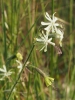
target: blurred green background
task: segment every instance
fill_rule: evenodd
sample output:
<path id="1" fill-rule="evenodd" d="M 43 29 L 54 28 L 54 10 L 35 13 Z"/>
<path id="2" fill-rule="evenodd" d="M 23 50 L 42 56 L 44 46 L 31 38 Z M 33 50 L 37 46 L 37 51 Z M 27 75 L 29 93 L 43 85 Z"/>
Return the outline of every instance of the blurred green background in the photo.
<path id="1" fill-rule="evenodd" d="M 7 58 L 8 58 L 13 55 L 17 52 L 20 52 L 23 56 L 23 63 L 26 58 L 31 48 L 33 41 L 34 43 L 34 38 L 38 36 L 39 32 L 41 29 L 41 21 L 45 21 L 45 17 L 44 16 L 45 12 L 47 12 L 51 15 L 55 12 L 56 12 L 55 17 L 56 15 L 59 19 L 60 17 L 60 21 L 63 26 L 64 34 L 63 45 L 61 49 L 62 50 L 62 54 L 60 55 L 57 54 L 54 48 L 52 50 L 49 46 L 47 53 L 41 52 L 40 52 L 34 48 L 34 49 L 31 56 L 29 60 L 33 65 L 41 69 L 47 74 L 55 79 L 54 84 L 55 89 L 50 86 L 51 87 L 46 87 L 46 86 L 43 79 L 36 71 L 31 71 L 28 69 L 24 69 L 24 71 L 22 77 L 22 82 L 17 87 L 17 93 L 14 94 L 16 95 L 12 95 L 10 100 L 75 100 L 75 46 L 75 20 L 75 0 L 0 0 L 0 68 L 5 62 L 6 64 Z M 3 87 L 6 86 L 7 82 L 3 83 L 1 81 L 0 86 L 1 90 L 0 91 L 1 98 L 0 100 L 6 100 L 8 99 L 2 99 L 3 97 Z M 7 64 L 9 70 L 13 63 L 13 62 L 8 62 Z M 5 98 L 6 98 L 6 95 L 10 93 L 6 92 L 5 94 Z M 9 87 L 13 85 L 12 81 L 10 86 L 9 84 Z"/>

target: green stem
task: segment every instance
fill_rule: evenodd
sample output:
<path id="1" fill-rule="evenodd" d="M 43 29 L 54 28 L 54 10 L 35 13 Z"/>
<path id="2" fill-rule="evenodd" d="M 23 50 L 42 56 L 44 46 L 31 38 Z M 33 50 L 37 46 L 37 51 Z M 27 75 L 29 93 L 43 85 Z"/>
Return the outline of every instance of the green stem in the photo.
<path id="1" fill-rule="evenodd" d="M 23 40 L 18 47 L 17 50 L 25 43 L 26 39 L 29 35 L 32 29 L 36 24 L 40 18 L 42 16 L 40 15 L 35 21 L 28 31 L 26 36 L 25 36 Z"/>
<path id="2" fill-rule="evenodd" d="M 38 72 L 41 76 L 45 77 L 46 75 L 42 70 L 32 65 L 26 67 L 28 68 L 32 68 Z"/>
<path id="3" fill-rule="evenodd" d="M 52 16 L 54 12 L 54 0 L 52 0 Z"/>
<path id="4" fill-rule="evenodd" d="M 4 5 L 3 0 L 1 1 L 2 7 L 2 22 L 3 34 L 3 39 L 4 45 L 3 43 L 4 47 L 3 45 L 4 49 L 4 59 L 6 62 L 7 55 L 7 51 L 6 38 L 6 33 L 5 24 L 4 11 Z"/>
<path id="5" fill-rule="evenodd" d="M 13 91 L 13 90 L 18 82 L 18 81 L 20 78 L 24 68 L 27 62 L 30 57 L 31 54 L 33 50 L 35 45 L 33 45 L 29 54 L 23 65 L 23 67 L 16 80 L 12 88 L 11 89 L 10 93 L 7 100 L 9 100 L 11 95 Z"/>
<path id="6" fill-rule="evenodd" d="M 18 33 L 19 26 L 18 28 L 19 22 L 19 18 L 20 10 L 19 12 L 20 8 L 20 0 L 12 0 L 11 3 L 12 4 L 11 7 L 11 33 L 10 31 L 11 35 L 11 51 L 14 52 L 16 51 L 17 47 L 17 41 L 18 37 L 17 39 Z"/>
<path id="7" fill-rule="evenodd" d="M 45 8 L 44 5 L 43 0 L 39 1 L 41 2 L 42 12 L 44 13 L 45 12 Z"/>
<path id="8" fill-rule="evenodd" d="M 70 73 L 70 69 L 72 61 L 72 57 L 73 57 L 72 53 L 73 49 L 73 40 L 72 27 L 72 18 L 73 6 L 73 0 L 70 0 L 70 35 L 71 33 L 70 38 L 70 45 L 69 58 L 69 65 L 68 72 L 68 76 Z"/>

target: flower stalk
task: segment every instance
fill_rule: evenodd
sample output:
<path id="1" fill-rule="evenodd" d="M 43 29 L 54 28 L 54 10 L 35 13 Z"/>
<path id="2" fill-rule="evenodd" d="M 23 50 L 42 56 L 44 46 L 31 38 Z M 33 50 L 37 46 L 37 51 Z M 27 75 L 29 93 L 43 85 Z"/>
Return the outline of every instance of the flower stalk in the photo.
<path id="1" fill-rule="evenodd" d="M 9 100 L 11 95 L 13 91 L 13 90 L 18 82 L 18 81 L 20 78 L 24 68 L 31 55 L 35 45 L 33 43 L 33 45 L 30 51 L 28 56 L 23 65 L 22 69 L 17 78 L 14 84 L 11 89 L 10 93 L 7 100 Z"/>
<path id="2" fill-rule="evenodd" d="M 30 65 L 29 67 L 27 65 L 27 68 L 33 68 L 35 70 L 44 78 L 45 82 L 47 87 L 52 85 L 54 81 L 54 78 L 50 77 L 47 75 L 40 69 L 34 66 Z"/>

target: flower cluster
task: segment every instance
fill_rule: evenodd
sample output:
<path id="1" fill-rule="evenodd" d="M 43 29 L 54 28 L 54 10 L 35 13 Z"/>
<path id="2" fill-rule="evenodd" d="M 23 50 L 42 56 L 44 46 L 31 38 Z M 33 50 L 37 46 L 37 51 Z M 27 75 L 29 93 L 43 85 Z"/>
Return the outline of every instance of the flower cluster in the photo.
<path id="1" fill-rule="evenodd" d="M 49 35 L 47 31 L 45 35 L 43 31 L 41 32 L 43 33 L 38 36 L 41 38 L 36 38 L 36 40 L 41 46 L 41 47 L 40 51 L 44 49 L 44 53 L 45 51 L 46 53 L 48 44 L 50 44 L 54 46 L 55 46 L 55 43 L 52 42 L 52 38 L 49 38 Z"/>
<path id="2" fill-rule="evenodd" d="M 47 22 L 41 22 L 42 27 L 43 26 L 47 26 L 43 29 L 46 31 L 42 31 L 42 33 L 38 36 L 40 37 L 35 39 L 37 43 L 38 42 L 41 46 L 40 51 L 43 50 L 44 50 L 45 53 L 47 50 L 48 43 L 49 44 L 50 44 L 54 46 L 57 45 L 51 40 L 54 38 L 58 39 L 59 41 L 59 45 L 62 46 L 63 35 L 64 33 L 62 29 L 62 25 L 57 22 L 58 20 L 58 18 L 54 16 L 55 13 L 53 15 L 53 16 L 49 16 L 49 15 L 46 11 L 45 18 L 49 21 Z"/>
<path id="3" fill-rule="evenodd" d="M 10 76 L 14 73 L 12 70 L 7 71 L 7 66 L 5 65 L 3 65 L 3 68 L 0 68 L 0 81 L 5 80 L 7 77 L 9 80 Z M 20 73 L 23 67 L 22 63 L 21 62 L 21 61 L 23 58 L 21 54 L 19 53 L 17 53 L 16 56 L 18 60 L 16 60 L 17 64 L 18 64 L 17 69 L 18 69 L 18 73 Z"/>
<path id="4" fill-rule="evenodd" d="M 0 68 L 0 76 L 2 76 L 0 79 L 0 80 L 4 80 L 5 78 L 9 78 L 9 77 L 13 72 L 9 70 L 8 72 L 5 65 L 3 65 L 3 68 Z"/>

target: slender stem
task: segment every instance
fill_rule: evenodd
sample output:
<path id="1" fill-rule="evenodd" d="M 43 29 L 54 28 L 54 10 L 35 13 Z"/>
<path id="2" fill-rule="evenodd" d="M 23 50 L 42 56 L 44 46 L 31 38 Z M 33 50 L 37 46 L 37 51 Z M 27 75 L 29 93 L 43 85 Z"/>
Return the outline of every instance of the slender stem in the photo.
<path id="1" fill-rule="evenodd" d="M 43 0 L 40 0 L 41 5 L 42 9 L 43 14 L 45 12 L 45 8 L 44 5 Z"/>
<path id="2" fill-rule="evenodd" d="M 32 65 L 26 67 L 28 68 L 32 68 L 38 72 L 41 76 L 45 77 L 46 75 L 42 70 Z"/>
<path id="3" fill-rule="evenodd" d="M 69 65 L 68 72 L 68 76 L 70 73 L 70 69 L 72 60 L 73 54 L 72 56 L 73 44 L 73 40 L 72 27 L 72 17 L 73 5 L 73 0 L 70 0 L 70 35 L 71 33 L 70 38 L 70 45 L 69 58 Z"/>
<path id="4" fill-rule="evenodd" d="M 23 45 L 26 40 L 26 39 L 29 35 L 29 33 L 30 33 L 32 29 L 38 21 L 40 19 L 41 15 L 35 20 L 35 21 L 28 31 L 26 36 L 25 36 L 23 40 L 18 47 L 17 50 Z"/>
<path id="5" fill-rule="evenodd" d="M 5 24 L 4 11 L 4 5 L 3 0 L 1 1 L 2 5 L 2 22 L 3 34 L 3 39 L 4 45 L 3 43 L 4 47 L 3 45 L 4 49 L 4 59 L 6 62 L 7 55 L 7 51 L 6 38 L 6 33 Z"/>
<path id="6" fill-rule="evenodd" d="M 5 22 L 4 9 L 4 0 L 1 0 L 1 4 L 2 14 L 2 25 L 3 37 L 3 48 L 4 46 L 3 50 L 4 48 L 3 52 L 4 60 L 6 64 L 7 54 L 7 50 L 6 39 L 6 35 Z M 3 99 L 4 100 L 6 100 L 6 96 L 4 92 Z M 2 82 L 3 85 L 6 83 Z M 2 89 L 5 89 L 5 85 L 4 88 Z"/>
<path id="7" fill-rule="evenodd" d="M 23 67 L 16 80 L 12 88 L 11 89 L 10 93 L 7 100 L 9 100 L 11 95 L 13 91 L 13 90 L 18 82 L 18 80 L 19 80 L 24 68 L 27 62 L 30 57 L 30 55 L 31 55 L 35 45 L 33 43 L 33 45 L 29 54 L 23 65 Z"/>
<path id="8" fill-rule="evenodd" d="M 54 0 L 52 0 L 52 15 L 54 12 Z"/>

